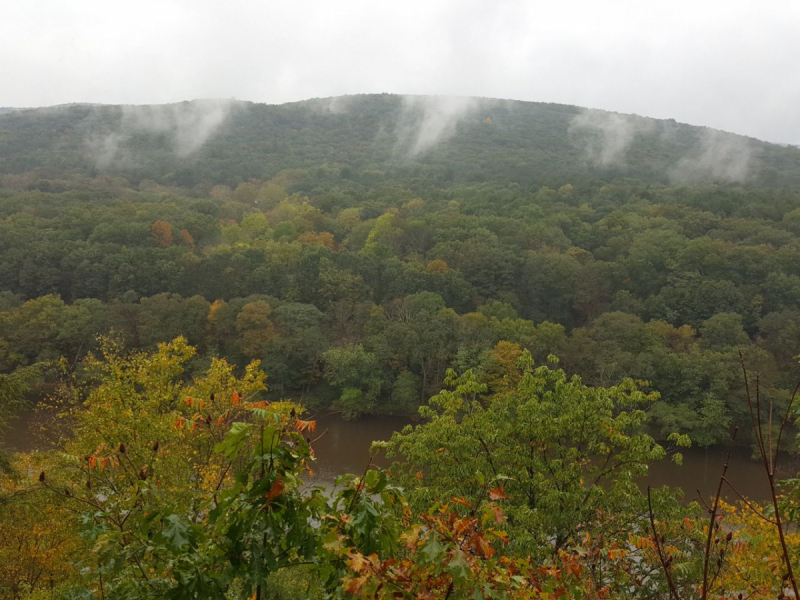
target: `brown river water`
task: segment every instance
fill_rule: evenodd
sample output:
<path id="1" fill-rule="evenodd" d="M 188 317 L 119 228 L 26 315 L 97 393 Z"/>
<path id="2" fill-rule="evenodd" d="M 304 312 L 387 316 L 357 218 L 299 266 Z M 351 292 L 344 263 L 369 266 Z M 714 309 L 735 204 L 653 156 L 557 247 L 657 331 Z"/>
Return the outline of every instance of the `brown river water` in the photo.
<path id="1" fill-rule="evenodd" d="M 315 479 L 321 484 L 330 485 L 336 476 L 347 473 L 362 473 L 369 462 L 369 447 L 374 440 L 388 440 L 394 432 L 410 422 L 407 418 L 384 416 L 372 416 L 354 420 L 344 420 L 336 413 L 312 415 L 318 422 L 317 435 L 321 437 L 313 444 L 316 454 Z M 683 449 L 683 466 L 678 466 L 668 459 L 651 465 L 649 476 L 640 482 L 643 489 L 650 485 L 656 487 L 665 485 L 683 490 L 686 500 L 696 500 L 698 488 L 706 498 L 715 494 L 727 448 L 720 447 Z M 749 448 L 735 448 L 732 454 L 728 474 L 728 478 L 742 495 L 762 503 L 768 499 L 768 485 L 762 463 L 753 459 Z M 6 439 L 6 446 L 16 450 L 28 450 L 41 446 L 34 433 L 36 427 L 34 415 L 30 413 L 18 418 Z M 784 468 L 781 477 L 792 477 L 798 469 L 797 462 L 783 456 Z M 380 466 L 388 466 L 389 461 L 380 455 L 375 462 Z M 732 501 L 737 497 L 727 489 L 723 496 Z"/>
<path id="2" fill-rule="evenodd" d="M 323 482 L 332 481 L 335 476 L 344 473 L 362 473 L 369 460 L 369 447 L 373 440 L 388 440 L 394 431 L 401 428 L 411 421 L 402 418 L 381 416 L 366 417 L 353 421 L 342 420 L 338 415 L 318 417 L 318 433 L 328 430 L 314 445 L 317 458 L 316 475 Z M 673 488 L 681 488 L 687 501 L 698 499 L 697 489 L 707 498 L 715 494 L 727 450 L 723 447 L 682 449 L 683 463 L 680 467 L 668 459 L 651 465 L 649 476 L 641 481 L 642 488 L 667 485 Z M 735 448 L 732 453 L 727 477 L 740 493 L 750 499 L 762 502 L 768 499 L 768 484 L 762 463 L 752 458 L 751 450 L 744 448 Z M 737 498 L 729 490 L 722 495 L 731 502 Z M 793 476 L 787 461 L 787 471 L 782 477 Z M 380 466 L 388 466 L 388 460 L 376 461 Z"/>

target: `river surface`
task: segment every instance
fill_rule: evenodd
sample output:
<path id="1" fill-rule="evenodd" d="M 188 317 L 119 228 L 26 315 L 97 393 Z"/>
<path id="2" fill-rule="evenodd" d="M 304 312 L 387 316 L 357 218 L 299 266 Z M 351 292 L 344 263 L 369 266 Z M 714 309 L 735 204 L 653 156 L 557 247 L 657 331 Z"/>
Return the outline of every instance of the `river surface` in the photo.
<path id="1" fill-rule="evenodd" d="M 317 417 L 318 424 L 317 433 L 326 432 L 314 445 L 317 457 L 316 476 L 326 484 L 337 475 L 344 473 L 362 473 L 369 460 L 369 448 L 373 440 L 388 440 L 393 432 L 411 421 L 396 417 L 367 417 L 354 421 L 343 420 L 337 415 Z M 683 463 L 680 467 L 668 459 L 651 465 L 649 476 L 640 482 L 643 490 L 649 485 L 656 487 L 665 485 L 683 490 L 686 500 L 698 500 L 697 489 L 701 491 L 706 498 L 715 494 L 727 450 L 723 447 L 682 449 Z M 768 499 L 769 487 L 762 463 L 753 459 L 749 449 L 735 448 L 732 453 L 727 477 L 740 493 L 748 498 L 762 502 Z M 736 499 L 735 494 L 727 490 L 724 497 L 732 501 Z M 387 461 L 378 459 L 377 464 L 387 466 Z M 793 473 L 787 472 L 783 477 L 791 477 Z"/>
<path id="2" fill-rule="evenodd" d="M 406 418 L 383 416 L 372 416 L 354 420 L 344 420 L 336 413 L 314 415 L 318 423 L 316 436 L 321 436 L 314 444 L 317 461 L 314 468 L 316 480 L 321 484 L 330 485 L 336 476 L 347 473 L 362 473 L 369 462 L 369 447 L 374 440 L 388 440 L 393 432 L 411 422 Z M 666 485 L 684 490 L 686 500 L 697 499 L 698 488 L 707 498 L 715 493 L 727 449 L 722 447 L 682 449 L 683 465 L 679 466 L 667 459 L 651 465 L 649 476 L 641 481 L 641 487 Z M 728 474 L 728 478 L 741 494 L 751 499 L 762 502 L 768 499 L 768 485 L 762 463 L 753 459 L 749 449 L 735 448 L 732 454 Z M 11 449 L 28 450 L 41 445 L 35 437 L 36 423 L 32 414 L 26 414 L 17 419 L 5 442 Z M 787 461 L 780 476 L 785 477 L 793 476 L 792 467 Z M 389 461 L 381 454 L 375 462 L 380 466 L 388 466 Z M 729 489 L 723 496 L 732 501 L 737 498 Z"/>

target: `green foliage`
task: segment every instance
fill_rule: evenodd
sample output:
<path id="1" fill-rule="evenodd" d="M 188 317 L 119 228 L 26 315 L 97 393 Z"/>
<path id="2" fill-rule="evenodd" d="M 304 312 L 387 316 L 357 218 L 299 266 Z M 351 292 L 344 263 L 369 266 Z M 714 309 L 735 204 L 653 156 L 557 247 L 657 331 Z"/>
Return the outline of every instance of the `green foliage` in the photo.
<path id="1" fill-rule="evenodd" d="M 705 445 L 726 438 L 729 425 L 747 425 L 728 364 L 739 348 L 761 356 L 764 380 L 781 395 L 791 389 L 798 368 L 793 362 L 800 328 L 798 151 L 741 139 L 753 158 L 744 185 L 704 178 L 675 186 L 675 166 L 687 155 L 705 148 L 702 130 L 665 121 L 635 137 L 626 160 L 613 166 L 588 159 L 600 130 L 570 126 L 581 121 L 578 109 L 553 105 L 478 101 L 447 140 L 411 157 L 392 140 L 397 120 L 421 117 L 420 107 L 387 95 L 346 98 L 347 110 L 330 112 L 321 100 L 276 107 L 239 103 L 205 145 L 188 155 L 175 152 L 178 138 L 144 131 L 120 142 L 133 161 L 106 161 L 99 169 L 81 141 L 87 122 L 97 137 L 114 132 L 123 118 L 120 107 L 75 107 L 0 116 L 0 221 L 0 373 L 64 357 L 68 370 L 79 371 L 82 357 L 98 350 L 97 335 L 111 335 L 129 349 L 148 350 L 181 334 L 199 351 L 189 370 L 200 370 L 215 356 L 242 367 L 251 359 L 269 361 L 274 398 L 288 397 L 339 406 L 349 414 L 411 411 L 435 391 L 449 367 L 485 376 L 498 366 L 491 350 L 502 340 L 529 350 L 538 362 L 558 353 L 566 371 L 593 385 L 616 385 L 626 376 L 650 382 L 662 395 L 652 423 L 660 436 L 678 427 Z M 326 351 L 361 346 L 369 357 L 369 376 L 333 384 Z M 57 382 L 48 374 L 31 391 L 37 395 Z M 203 103 L 187 103 L 174 110 L 203 110 Z"/>
<path id="2" fill-rule="evenodd" d="M 123 354 L 109 341 L 102 341 L 103 357 L 86 361 L 94 382 L 73 389 L 72 430 L 64 433 L 64 451 L 16 456 L 16 475 L 0 475 L 0 592 L 15 598 L 219 599 L 372 598 L 626 598 L 699 597 L 706 556 L 712 560 L 711 590 L 752 588 L 754 597 L 771 597 L 786 583 L 778 580 L 780 557 L 770 512 L 753 505 L 725 506 L 711 522 L 697 504 L 681 505 L 679 496 L 663 488 L 643 495 L 637 484 L 652 462 L 663 459 L 667 452 L 643 431 L 647 409 L 658 397 L 628 378 L 611 387 L 592 387 L 556 368 L 534 366 L 530 353 L 499 343 L 495 356 L 518 356 L 518 365 L 495 393 L 472 372 L 446 374 L 448 387 L 419 409 L 426 422 L 373 445 L 362 476 L 342 475 L 328 488 L 309 484 L 316 458 L 310 439 L 317 427 L 296 403 L 257 400 L 266 387 L 255 363 L 239 378 L 225 361 L 215 359 L 205 373 L 187 379 L 185 369 L 195 350 L 180 337 L 150 353 Z M 790 480 L 778 507 L 788 518 L 787 543 L 796 550 L 796 482 Z M 378 453 L 388 450 L 404 458 L 388 471 L 372 468 Z M 689 444 L 685 436 L 669 436 L 677 446 Z M 711 402 L 706 409 L 712 418 L 720 409 Z"/>
<path id="3" fill-rule="evenodd" d="M 687 174 L 687 158 L 702 156 L 709 143 L 708 130 L 670 121 L 649 121 L 618 160 L 596 160 L 603 145 L 604 119 L 611 119 L 613 126 L 624 126 L 624 116 L 554 104 L 476 99 L 460 120 L 452 138 L 413 153 L 414 135 L 419 133 L 426 106 L 437 109 L 437 99 L 421 97 L 414 102 L 397 95 L 382 94 L 311 100 L 275 106 L 234 101 L 220 109 L 229 109 L 228 117 L 201 148 L 187 154 L 175 127 L 166 131 L 143 128 L 130 135 L 127 107 L 83 105 L 15 112 L 0 116 L 0 128 L 5 132 L 0 145 L 0 174 L 41 170 L 60 174 L 104 172 L 111 176 L 99 185 L 118 185 L 121 177 L 140 181 L 156 193 L 168 185 L 213 187 L 217 183 L 215 197 L 246 206 L 273 207 L 291 190 L 313 183 L 315 179 L 379 184 L 388 178 L 418 177 L 441 183 L 499 181 L 543 188 L 536 196 L 538 202 L 579 204 L 579 182 L 589 176 L 612 180 L 631 178 L 661 184 L 675 180 L 722 179 L 721 174 L 694 164 Z M 758 158 L 744 177 L 749 184 L 764 187 L 784 187 L 798 184 L 798 153 L 795 149 L 731 135 L 723 143 Z M 178 114 L 202 115 L 208 100 L 145 109 L 169 122 Z M 65 186 L 58 180 L 32 183 L 32 190 L 59 191 Z M 98 151 L 98 140 L 114 139 L 118 154 Z M 599 127 L 584 126 L 586 116 L 600 120 Z M 254 185 L 253 178 L 271 181 L 266 189 Z M 718 208 L 728 208 L 724 198 L 715 201 Z M 787 217 L 787 227 L 797 219 Z"/>
<path id="4" fill-rule="evenodd" d="M 518 386 L 509 392 L 482 398 L 487 389 L 471 371 L 459 376 L 450 370 L 446 382 L 450 388 L 433 397 L 419 412 L 426 422 L 403 430 L 392 438 L 390 453 L 401 459 L 391 467 L 399 481 L 408 489 L 411 503 L 419 509 L 441 498 L 460 497 L 478 507 L 489 490 L 499 486 L 509 499 L 506 508 L 514 538 L 528 552 L 541 551 L 552 544 L 556 550 L 576 541 L 584 534 L 627 535 L 615 529 L 636 522 L 644 504 L 635 482 L 647 473 L 648 463 L 666 458 L 665 450 L 641 430 L 647 418 L 645 411 L 657 398 L 657 394 L 642 392 L 630 378 L 617 385 L 608 388 L 588 387 L 577 377 L 569 378 L 563 370 L 534 366 L 530 354 L 525 352 L 519 362 L 520 376 Z"/>
<path id="5" fill-rule="evenodd" d="M 224 361 L 215 361 L 206 373 L 189 383 L 182 381 L 183 368 L 194 352 L 181 337 L 154 352 L 120 356 L 112 345 L 104 346 L 105 356 L 91 365 L 98 377 L 86 400 L 73 408 L 74 429 L 65 441 L 66 451 L 38 479 L 51 499 L 78 516 L 73 525 L 92 548 L 92 553 L 76 558 L 86 592 L 114 598 L 230 598 L 228 590 L 236 590 L 237 597 L 249 597 L 275 584 L 275 598 L 291 588 L 290 579 L 274 576 L 289 566 L 316 565 L 307 575 L 307 588 L 338 587 L 344 565 L 340 558 L 351 551 L 391 553 L 397 545 L 401 499 L 383 471 L 367 470 L 362 477 L 342 477 L 334 494 L 306 484 L 315 457 L 307 436 L 314 432 L 315 422 L 301 420 L 302 408 L 291 403 L 251 400 L 252 396 L 264 390 L 263 377 L 252 364 L 240 379 Z"/>
<path id="6" fill-rule="evenodd" d="M 342 394 L 340 400 L 344 413 L 349 416 L 358 416 L 361 412 L 368 411 L 379 395 L 382 384 L 377 358 L 374 354 L 368 352 L 360 345 L 341 348 L 333 348 L 327 351 L 323 355 L 325 378 L 335 387 L 342 388 Z"/>
<path id="7" fill-rule="evenodd" d="M 93 156 L 91 140 L 116 133 L 125 113 L 120 107 L 79 106 L 0 115 L 0 435 L 27 396 L 53 395 L 60 452 L 4 458 L 0 499 L 0 589 L 17 597 L 127 598 L 548 598 L 668 597 L 653 540 L 664 541 L 681 597 L 697 597 L 705 523 L 666 489 L 650 495 L 659 525 L 652 524 L 638 482 L 667 452 L 646 431 L 675 445 L 720 443 L 751 418 L 740 394 L 739 351 L 774 392 L 776 412 L 787 410 L 795 381 L 800 330 L 800 155 L 796 149 L 737 139 L 753 158 L 741 186 L 709 174 L 675 171 L 708 142 L 700 129 L 663 121 L 635 136 L 623 162 L 597 162 L 603 128 L 582 127 L 580 108 L 477 100 L 448 138 L 427 149 L 396 138 L 396 124 L 422 117 L 425 105 L 383 95 L 348 97 L 341 112 L 318 100 L 277 107 L 235 102 L 227 119 L 203 146 L 185 154 L 176 133 L 144 131 L 118 140 L 127 160 Z M 424 422 L 375 447 L 362 476 L 344 476 L 328 491 L 307 485 L 314 463 L 312 422 L 286 397 L 327 404 L 351 417 L 370 412 L 410 414 L 420 405 Z M 782 567 L 774 535 L 729 509 L 730 537 L 713 525 L 719 590 L 778 596 Z M 796 553 L 796 485 L 791 483 L 780 508 L 791 518 L 786 532 Z M 401 459 L 389 473 L 371 468 L 376 454 L 387 447 Z"/>

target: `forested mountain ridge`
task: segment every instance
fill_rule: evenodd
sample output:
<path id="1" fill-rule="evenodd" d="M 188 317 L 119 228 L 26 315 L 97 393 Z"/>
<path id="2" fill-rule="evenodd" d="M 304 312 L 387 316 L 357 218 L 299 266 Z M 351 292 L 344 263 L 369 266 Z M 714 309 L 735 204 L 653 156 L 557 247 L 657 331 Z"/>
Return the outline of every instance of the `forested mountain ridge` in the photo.
<path id="1" fill-rule="evenodd" d="M 564 106 L 485 100 L 399 97 L 384 95 L 310 101 L 280 106 L 208 100 L 160 107 L 70 106 L 0 115 L 0 597 L 19 598 L 421 598 L 642 598 L 781 597 L 796 578 L 782 574 L 800 547 L 797 479 L 770 509 L 712 499 L 711 517 L 696 503 L 687 507 L 667 488 L 639 491 L 649 467 L 686 445 L 726 444 L 739 425 L 738 443 L 757 445 L 767 471 L 774 465 L 773 414 L 793 422 L 800 340 L 800 151 L 701 128 Z M 422 422 L 370 447 L 362 477 L 344 476 L 332 494 L 307 485 L 315 467 L 316 424 L 313 413 L 418 415 Z M 26 395 L 39 398 L 48 439 L 58 438 L 58 451 L 10 454 L 1 443 Z M 752 370 L 757 416 L 743 394 L 741 355 Z M 371 468 L 382 449 L 403 460 L 387 471 Z M 796 447 L 796 436 L 786 434 L 782 448 Z"/>
<path id="2" fill-rule="evenodd" d="M 384 95 L 341 96 L 277 105 L 207 99 L 168 105 L 138 106 L 70 105 L 0 114 L 0 174 L 35 173 L 46 178 L 101 172 L 185 187 L 208 183 L 234 185 L 253 178 L 268 180 L 284 169 L 311 168 L 327 163 L 344 166 L 348 179 L 367 184 L 378 179 L 407 183 L 421 180 L 445 185 L 491 181 L 538 187 L 586 177 L 607 179 L 630 178 L 647 183 L 678 184 L 702 182 L 741 183 L 761 187 L 791 187 L 800 185 L 800 150 L 702 127 L 565 105 L 490 99 Z"/>
<path id="3" fill-rule="evenodd" d="M 501 388 L 524 350 L 541 363 L 554 353 L 569 373 L 582 375 L 590 385 L 613 385 L 627 375 L 647 382 L 662 395 L 649 414 L 660 435 L 679 430 L 703 445 L 725 440 L 731 424 L 748 422 L 736 374 L 740 348 L 776 389 L 779 405 L 788 402 L 797 368 L 792 360 L 800 344 L 800 185 L 793 184 L 798 150 L 695 127 L 556 105 L 487 100 L 380 95 L 315 100 L 279 106 L 210 100 L 156 107 L 72 106 L 19 112 L 0 118 L 0 375 L 65 360 L 75 368 L 98 347 L 97 335 L 111 335 L 127 348 L 148 349 L 183 334 L 205 360 L 223 356 L 238 366 L 260 359 L 275 394 L 356 414 L 373 412 L 410 413 L 439 388 L 448 368 L 475 371 L 493 391 Z"/>

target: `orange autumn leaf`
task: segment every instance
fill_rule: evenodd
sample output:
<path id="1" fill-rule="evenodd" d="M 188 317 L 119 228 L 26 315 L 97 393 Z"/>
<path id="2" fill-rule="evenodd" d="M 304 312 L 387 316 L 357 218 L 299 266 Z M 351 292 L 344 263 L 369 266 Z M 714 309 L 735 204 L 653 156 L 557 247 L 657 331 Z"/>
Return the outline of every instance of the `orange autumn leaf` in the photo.
<path id="1" fill-rule="evenodd" d="M 510 539 L 508 535 L 505 531 L 497 530 L 493 530 L 493 535 L 497 538 L 506 543 L 510 543 Z"/>
<path id="2" fill-rule="evenodd" d="M 489 498 L 493 501 L 503 499 L 508 499 L 508 495 L 504 491 L 503 487 L 501 486 L 489 491 Z"/>
<path id="3" fill-rule="evenodd" d="M 495 551 L 484 537 L 477 536 L 473 539 L 475 540 L 474 547 L 476 545 L 481 554 L 487 558 L 491 558 L 495 553 Z"/>
<path id="4" fill-rule="evenodd" d="M 569 574 L 575 577 L 580 577 L 582 570 L 580 562 L 573 557 L 563 557 L 564 565 L 566 569 Z"/>
<path id="5" fill-rule="evenodd" d="M 267 502 L 268 502 L 279 496 L 283 494 L 285 487 L 284 480 L 279 476 L 272 485 L 269 491 L 266 496 Z"/>
<path id="6" fill-rule="evenodd" d="M 505 520 L 505 513 L 497 506 L 493 504 L 489 504 L 489 508 L 492 513 L 493 518 L 494 516 L 495 523 L 499 524 Z"/>
<path id="7" fill-rule="evenodd" d="M 313 433 L 316 431 L 316 421 L 310 420 L 304 420 L 296 419 L 294 425 L 296 431 Z"/>
<path id="8" fill-rule="evenodd" d="M 353 578 L 346 580 L 345 591 L 349 594 L 355 594 L 359 592 L 369 579 L 369 575 L 364 575 L 359 577 Z"/>

